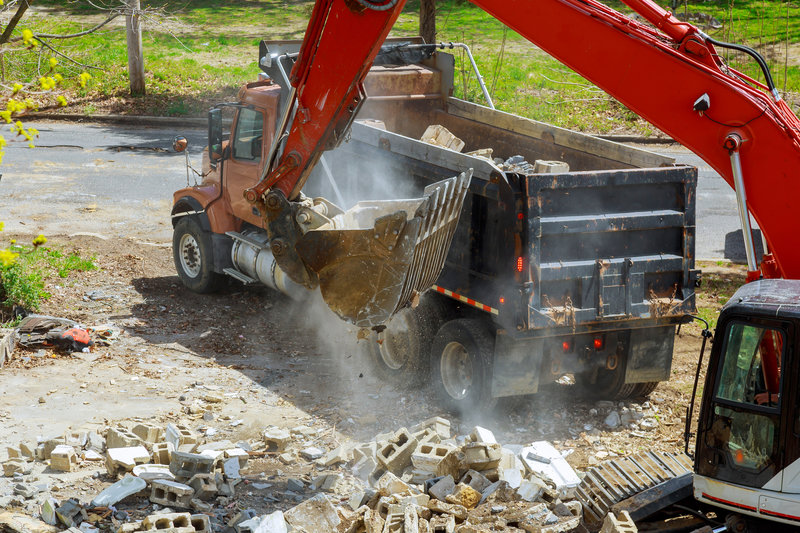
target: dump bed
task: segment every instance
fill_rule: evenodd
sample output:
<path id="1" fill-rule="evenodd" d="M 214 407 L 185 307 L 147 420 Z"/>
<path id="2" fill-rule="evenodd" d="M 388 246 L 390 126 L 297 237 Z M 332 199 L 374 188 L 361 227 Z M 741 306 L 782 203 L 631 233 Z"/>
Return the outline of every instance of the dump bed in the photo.
<path id="1" fill-rule="evenodd" d="M 305 193 L 331 199 L 346 208 L 358 200 L 413 197 L 431 182 L 473 169 L 473 178 L 444 269 L 434 289 L 495 317 L 495 321 L 511 335 L 553 335 L 562 333 L 675 323 L 694 311 L 694 252 L 696 168 L 674 164 L 671 158 L 546 124 L 453 98 L 453 56 L 439 53 L 422 65 L 373 68 L 364 85 L 368 97 L 348 135 L 336 150 L 327 153 L 310 180 Z M 428 126 L 442 126 L 465 143 L 460 152 L 420 141 Z M 533 169 L 536 160 L 555 161 L 568 165 L 568 171 L 545 173 Z M 504 164 L 513 156 L 530 164 Z"/>

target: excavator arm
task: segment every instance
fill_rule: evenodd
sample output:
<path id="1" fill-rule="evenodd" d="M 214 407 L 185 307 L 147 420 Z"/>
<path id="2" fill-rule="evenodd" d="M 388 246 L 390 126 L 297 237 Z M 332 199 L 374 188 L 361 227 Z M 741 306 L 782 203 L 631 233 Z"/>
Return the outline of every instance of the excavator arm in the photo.
<path id="1" fill-rule="evenodd" d="M 725 65 L 716 48 L 735 45 L 717 42 L 692 25 L 681 21 L 649 0 L 623 0 L 651 24 L 639 23 L 594 0 L 470 0 L 555 57 L 700 156 L 737 191 L 745 232 L 750 276 L 800 278 L 800 253 L 790 221 L 794 199 L 800 197 L 796 175 L 800 166 L 800 122 L 779 95 L 760 56 L 752 52 L 764 69 L 766 86 Z M 342 317 L 362 325 L 378 325 L 434 281 L 442 265 L 427 265 L 426 275 L 413 279 L 426 253 L 421 246 L 410 243 L 408 263 L 398 270 L 388 255 L 375 263 L 376 249 L 360 255 L 356 261 L 349 252 L 360 246 L 344 235 L 310 231 L 301 224 L 300 190 L 323 151 L 335 147 L 345 134 L 364 98 L 361 84 L 383 42 L 405 4 L 405 0 L 318 0 L 291 76 L 292 90 L 288 106 L 261 181 L 244 195 L 264 213 L 276 259 L 283 270 L 296 281 L 311 287 L 321 283 L 325 299 Z M 460 208 L 458 194 L 446 187 L 438 192 L 449 198 L 446 203 L 427 195 L 415 216 L 425 228 L 450 232 L 458 218 L 450 218 L 446 229 L 437 210 Z M 399 221 L 410 211 L 399 206 L 391 222 L 387 221 L 391 207 L 365 232 L 377 236 L 391 227 L 398 243 L 413 240 Z M 771 254 L 764 257 L 760 271 L 753 253 L 748 208 L 762 229 Z M 345 306 L 335 306 L 354 291 L 352 281 L 343 282 L 344 276 L 362 278 L 370 269 L 380 271 L 380 276 L 370 278 L 371 289 Z M 375 294 L 381 293 L 392 276 L 403 278 L 396 295 L 376 306 Z M 381 313 L 361 313 L 364 307 L 382 307 Z M 340 281 L 336 290 L 329 290 L 332 278 Z M 450 247 L 447 238 L 436 246 Z M 433 254 L 445 257 L 446 249 Z"/>

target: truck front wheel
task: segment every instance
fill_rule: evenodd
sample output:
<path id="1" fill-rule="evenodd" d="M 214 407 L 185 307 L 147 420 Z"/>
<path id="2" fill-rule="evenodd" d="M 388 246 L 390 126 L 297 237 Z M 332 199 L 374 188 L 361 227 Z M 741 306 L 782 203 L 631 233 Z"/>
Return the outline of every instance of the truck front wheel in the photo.
<path id="1" fill-rule="evenodd" d="M 491 365 L 494 349 L 494 337 L 483 319 L 458 319 L 445 323 L 437 333 L 431 349 L 431 382 L 442 402 L 460 413 L 465 413 L 471 410 L 489 410 L 496 402 L 491 393 Z"/>
<path id="2" fill-rule="evenodd" d="M 173 256 L 176 269 L 183 284 L 193 292 L 202 293 L 208 293 L 219 289 L 225 278 L 213 270 L 213 252 L 210 233 L 203 230 L 195 219 L 190 216 L 183 216 L 175 226 L 173 236 Z"/>

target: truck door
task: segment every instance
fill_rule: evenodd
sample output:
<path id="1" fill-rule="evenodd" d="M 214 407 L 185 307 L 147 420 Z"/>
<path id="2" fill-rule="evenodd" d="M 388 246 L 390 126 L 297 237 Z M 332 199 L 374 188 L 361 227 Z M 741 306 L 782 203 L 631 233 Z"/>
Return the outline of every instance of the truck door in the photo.
<path id="1" fill-rule="evenodd" d="M 782 487 L 782 473 L 786 457 L 784 451 L 786 436 L 783 430 L 788 425 L 783 419 L 787 400 L 783 389 L 786 343 L 790 327 L 785 323 L 749 318 L 741 320 L 734 318 L 719 326 L 724 328 L 723 344 L 716 361 L 712 361 L 708 371 L 716 374 L 707 382 L 713 386 L 710 405 L 705 409 L 702 419 L 702 440 L 698 442 L 698 474 L 739 485 L 780 491 Z"/>
<path id="2" fill-rule="evenodd" d="M 226 161 L 224 181 L 226 197 L 235 216 L 257 226 L 262 226 L 262 219 L 257 209 L 244 199 L 243 191 L 255 185 L 259 181 L 264 155 L 264 114 L 258 109 L 244 107 L 239 109 L 234 122 L 230 145 L 231 149 L 230 158 Z"/>

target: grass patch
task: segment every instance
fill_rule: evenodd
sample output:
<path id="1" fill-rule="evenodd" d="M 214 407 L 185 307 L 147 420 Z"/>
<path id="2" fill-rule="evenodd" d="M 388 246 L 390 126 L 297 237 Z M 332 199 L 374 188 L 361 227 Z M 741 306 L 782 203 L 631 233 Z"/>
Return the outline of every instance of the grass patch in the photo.
<path id="1" fill-rule="evenodd" d="M 50 246 L 37 246 L 12 244 L 8 249 L 18 254 L 15 262 L 5 266 L 0 266 L 0 315 L 3 321 L 7 321 L 14 306 L 18 305 L 33 311 L 39 310 L 41 303 L 51 296 L 47 289 L 47 285 L 54 280 L 68 278 L 73 272 L 97 269 L 94 257 L 84 257 L 74 252 L 66 252 Z"/>
<path id="2" fill-rule="evenodd" d="M 224 3 L 201 0 L 178 4 L 161 1 L 144 3 L 147 8 L 163 7 L 172 17 L 162 25 L 143 20 L 147 97 L 129 98 L 124 25 L 115 24 L 82 39 L 69 41 L 64 50 L 75 60 L 104 70 L 90 70 L 93 76 L 86 89 L 66 88 L 73 106 L 93 106 L 98 112 L 117 113 L 202 116 L 214 102 L 234 99 L 239 86 L 258 77 L 257 44 L 260 39 L 302 39 L 314 2 L 293 0 L 236 0 Z M 597 133 L 633 132 L 649 136 L 657 131 L 614 99 L 537 48 L 479 8 L 462 0 L 440 0 L 437 4 L 437 39 L 470 44 L 497 108 L 560 126 Z M 793 47 L 800 39 L 800 7 L 794 3 L 771 0 L 677 1 L 673 9 L 682 18 L 687 19 L 717 39 L 751 45 L 767 58 L 777 85 L 789 92 L 786 99 L 790 104 L 800 100 L 800 62 Z M 91 26 L 100 15 L 86 3 L 42 0 L 35 4 L 25 24 L 39 32 L 68 34 Z M 456 96 L 480 103 L 484 99 L 466 58 L 457 51 Z M 419 1 L 409 1 L 392 31 L 392 36 L 410 36 L 418 34 Z M 720 50 L 732 66 L 757 79 L 763 78 L 754 62 L 740 53 Z M 7 58 L 6 71 L 25 76 L 36 75 L 38 62 L 27 63 Z M 75 76 L 84 69 L 61 59 L 65 77 Z M 617 0 L 607 3 L 625 14 L 631 11 Z"/>

